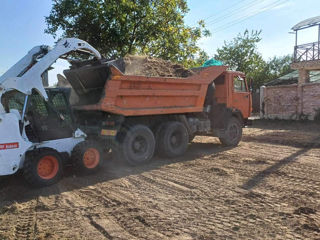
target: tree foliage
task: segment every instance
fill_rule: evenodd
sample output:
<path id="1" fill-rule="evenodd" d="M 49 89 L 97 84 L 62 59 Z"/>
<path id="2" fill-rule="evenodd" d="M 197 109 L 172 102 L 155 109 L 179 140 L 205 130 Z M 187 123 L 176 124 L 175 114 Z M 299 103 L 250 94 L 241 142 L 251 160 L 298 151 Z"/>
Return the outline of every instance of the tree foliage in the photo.
<path id="1" fill-rule="evenodd" d="M 279 57 L 274 57 L 270 60 L 267 63 L 267 65 L 265 71 L 268 75 L 267 78 L 271 80 L 273 80 L 279 77 L 289 73 L 293 71 L 290 66 L 292 62 L 292 56 L 290 55 L 287 55 Z"/>
<path id="2" fill-rule="evenodd" d="M 238 34 L 233 40 L 229 42 L 225 42 L 222 48 L 217 49 L 217 53 L 215 56 L 216 59 L 220 60 L 227 65 L 233 70 L 244 72 L 249 80 L 255 80 L 257 75 L 262 72 L 265 66 L 265 63 L 261 55 L 257 50 L 257 43 L 261 41 L 261 36 L 260 38 L 261 31 L 250 31 L 246 30 L 243 34 Z"/>
<path id="3" fill-rule="evenodd" d="M 229 42 L 225 42 L 223 46 L 217 50 L 217 55 L 216 53 L 215 58 L 222 61 L 227 65 L 233 70 L 240 71 L 246 73 L 247 79 L 253 83 L 253 88 L 256 89 L 265 83 L 273 80 L 292 71 L 290 67 L 291 59 L 290 55 L 281 57 L 275 57 L 267 61 L 263 60 L 262 55 L 258 52 L 257 48 L 257 44 L 261 41 L 261 36 L 260 38 L 261 31 L 250 31 L 246 30 L 243 34 L 238 34 L 233 40 Z"/>
<path id="4" fill-rule="evenodd" d="M 255 76 L 255 78 L 254 82 L 256 87 L 259 87 L 266 83 L 274 80 L 293 71 L 290 66 L 292 62 L 292 56 L 288 55 L 284 56 L 276 57 L 274 57 L 265 62 L 263 69 Z"/>
<path id="5" fill-rule="evenodd" d="M 55 0 L 52 7 L 50 14 L 46 19 L 47 26 L 46 33 L 52 34 L 55 37 L 76 37 L 87 41 L 101 52 L 105 57 L 110 58 L 123 56 L 127 54 L 145 54 L 182 63 L 186 66 L 190 66 L 194 64 L 196 59 L 201 55 L 201 50 L 197 45 L 197 41 L 203 36 L 207 36 L 211 33 L 205 29 L 204 21 L 200 21 L 197 27 L 192 28 L 185 25 L 184 20 L 185 14 L 189 11 L 186 0 Z"/>

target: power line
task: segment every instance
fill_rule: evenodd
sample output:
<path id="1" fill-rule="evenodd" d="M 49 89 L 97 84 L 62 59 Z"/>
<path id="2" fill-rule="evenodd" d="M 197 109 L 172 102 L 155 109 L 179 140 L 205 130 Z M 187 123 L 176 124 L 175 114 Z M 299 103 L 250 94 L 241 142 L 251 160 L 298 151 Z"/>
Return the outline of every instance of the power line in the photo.
<path id="1" fill-rule="evenodd" d="M 223 15 L 219 16 L 219 15 L 213 19 L 205 23 L 208 24 L 215 23 L 223 21 L 227 18 L 234 15 L 236 13 L 243 11 L 247 9 L 249 9 L 254 6 L 258 4 L 256 3 L 258 2 L 256 0 L 249 2 L 248 3 L 248 4 L 232 10 Z M 265 2 L 267 0 L 263 0 L 259 2 L 258 3 L 259 4 L 261 4 L 261 2 Z"/>
<path id="2" fill-rule="evenodd" d="M 244 21 L 261 13 L 269 10 L 281 5 L 287 1 L 289 0 L 278 0 L 278 1 L 272 4 L 265 7 L 262 11 L 260 10 L 250 13 L 226 24 L 221 26 L 217 28 L 214 32 L 215 33 L 219 32 L 227 28 L 231 27 Z M 281 2 L 282 1 L 284 2 Z"/>
<path id="3" fill-rule="evenodd" d="M 253 11 L 244 16 L 243 16 L 221 26 L 215 29 L 213 33 L 216 33 L 233 26 L 238 24 L 261 13 L 272 9 L 283 4 L 289 0 L 277 0 L 277 1 L 264 7 L 264 8 Z"/>
<path id="4" fill-rule="evenodd" d="M 230 5 L 229 7 L 222 9 L 224 10 L 219 11 L 219 13 L 217 14 L 213 14 L 204 19 L 203 20 L 205 21 L 215 16 L 216 19 L 217 17 L 217 16 L 221 15 L 221 13 L 227 12 L 231 9 L 233 9 L 233 8 L 241 3 L 245 2 L 246 0 L 244 1 L 240 1 L 233 5 Z M 257 1 L 255 0 L 253 1 L 251 2 L 253 2 Z"/>
<path id="5" fill-rule="evenodd" d="M 253 5 L 258 1 L 256 0 L 251 1 L 249 0 L 248 5 L 242 6 L 239 8 L 233 8 L 241 3 L 243 3 L 247 1 L 245 0 L 244 1 L 240 1 L 235 4 L 231 7 L 226 8 L 221 11 L 216 15 L 214 14 L 202 20 L 205 21 L 206 21 L 214 16 L 216 17 L 212 19 L 207 23 L 215 22 L 213 21 L 226 17 L 224 16 L 233 15 L 230 13 L 236 12 L 242 9 L 248 7 L 246 6 L 250 6 L 253 4 Z M 229 11 L 230 9 L 231 11 L 231 12 Z M 264 1 L 266 0 L 261 0 Z M 194 24 L 193 26 L 195 26 Z"/>

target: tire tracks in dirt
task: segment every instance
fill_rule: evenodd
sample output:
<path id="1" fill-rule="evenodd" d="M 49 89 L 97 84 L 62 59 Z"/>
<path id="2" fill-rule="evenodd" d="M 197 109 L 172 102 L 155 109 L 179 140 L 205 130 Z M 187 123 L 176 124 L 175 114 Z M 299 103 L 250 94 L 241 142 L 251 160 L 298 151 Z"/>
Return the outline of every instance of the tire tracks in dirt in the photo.
<path id="1" fill-rule="evenodd" d="M 35 212 L 31 210 L 36 207 L 38 203 L 38 200 L 37 202 L 32 205 L 34 206 L 29 206 L 29 209 L 24 209 L 24 210 L 20 212 L 19 217 L 16 218 L 16 222 L 14 234 L 14 239 L 24 239 L 29 240 L 34 239 L 37 233 L 37 216 Z"/>
<path id="2" fill-rule="evenodd" d="M 27 189 L 20 184 L 15 192 L 15 180 L 1 191 L 2 196 L 0 203 L 0 239 L 149 239 L 296 239 L 320 239 L 320 165 L 319 160 L 320 148 L 310 148 L 312 141 L 319 133 L 307 132 L 302 124 L 301 129 L 284 131 L 254 127 L 244 129 L 244 135 L 253 135 L 235 148 L 223 148 L 215 142 L 210 147 L 211 138 L 199 137 L 187 153 L 186 158 L 170 159 L 157 159 L 161 162 L 135 168 L 114 165 L 107 171 L 86 177 L 67 177 L 54 186 L 38 190 Z M 251 189 L 242 188 L 243 184 L 257 176 L 261 177 Z M 278 165 L 291 155 L 295 157 L 294 161 L 286 160 Z M 268 139 L 263 139 L 265 133 Z"/>

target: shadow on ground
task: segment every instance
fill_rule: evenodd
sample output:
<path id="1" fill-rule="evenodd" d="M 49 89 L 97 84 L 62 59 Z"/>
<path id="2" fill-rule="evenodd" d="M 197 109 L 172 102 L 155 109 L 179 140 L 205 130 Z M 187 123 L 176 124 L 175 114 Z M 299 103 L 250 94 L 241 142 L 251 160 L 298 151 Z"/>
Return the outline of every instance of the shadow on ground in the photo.
<path id="1" fill-rule="evenodd" d="M 181 157 L 173 159 L 162 159 L 158 157 L 154 157 L 153 161 L 142 166 L 131 167 L 113 158 L 111 152 L 105 156 L 105 161 L 101 170 L 97 173 L 93 175 L 83 176 L 75 176 L 74 173 L 70 167 L 66 167 L 64 174 L 64 178 L 58 183 L 49 187 L 39 188 L 32 188 L 25 182 L 21 173 L 19 171 L 16 175 L 0 178 L 0 204 L 10 205 L 12 202 L 17 201 L 20 203 L 42 196 L 48 196 L 70 191 L 97 184 L 103 182 L 112 180 L 153 170 L 175 163 L 191 161 L 205 155 L 217 154 L 217 153 L 229 150 L 231 148 L 224 147 L 220 144 L 215 143 L 199 143 L 195 142 L 190 144 L 189 148 L 185 155 Z"/>
<path id="2" fill-rule="evenodd" d="M 258 185 L 266 178 L 277 171 L 282 167 L 291 163 L 298 160 L 298 157 L 307 152 L 313 148 L 315 148 L 319 147 L 320 136 L 311 141 L 310 146 L 301 149 L 297 151 L 289 156 L 285 158 L 284 158 L 273 165 L 260 172 L 255 175 L 244 184 L 241 187 L 247 190 L 251 190 Z"/>
<path id="3" fill-rule="evenodd" d="M 306 137 L 305 139 L 301 138 L 297 138 L 292 132 L 288 133 L 284 133 L 279 131 L 273 131 L 275 132 L 260 134 L 262 135 L 250 136 L 250 135 L 242 137 L 242 141 L 249 142 L 263 143 L 270 144 L 274 144 L 288 146 L 299 148 L 319 148 L 320 146 L 320 138 L 315 138 L 311 140 L 310 139 Z"/>

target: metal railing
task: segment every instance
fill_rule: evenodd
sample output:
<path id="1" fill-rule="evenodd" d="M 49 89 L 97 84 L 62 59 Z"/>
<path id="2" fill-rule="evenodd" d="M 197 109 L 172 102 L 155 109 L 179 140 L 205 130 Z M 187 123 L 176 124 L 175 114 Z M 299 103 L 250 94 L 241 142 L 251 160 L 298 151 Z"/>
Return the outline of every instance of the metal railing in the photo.
<path id="1" fill-rule="evenodd" d="M 295 46 L 294 51 L 294 62 L 298 62 L 309 61 L 320 60 L 320 42 L 312 42 L 314 43 L 309 43 Z"/>

